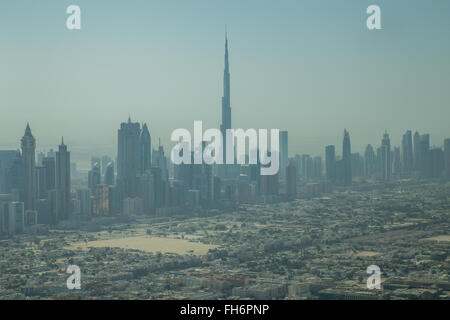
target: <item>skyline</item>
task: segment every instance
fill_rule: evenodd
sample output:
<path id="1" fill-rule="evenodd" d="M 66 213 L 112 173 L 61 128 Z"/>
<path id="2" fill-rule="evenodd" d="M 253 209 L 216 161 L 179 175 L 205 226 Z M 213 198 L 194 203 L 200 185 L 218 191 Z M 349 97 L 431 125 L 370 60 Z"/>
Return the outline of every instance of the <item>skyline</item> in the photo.
<path id="1" fill-rule="evenodd" d="M 351 154 L 358 154 L 363 158 L 366 156 L 367 148 L 377 149 L 377 146 L 383 147 L 384 143 L 388 141 L 391 153 L 397 148 L 402 151 L 404 141 L 403 140 L 408 133 L 411 135 L 427 136 L 430 150 L 435 148 L 442 150 L 446 148 L 446 142 L 450 140 L 450 138 L 444 138 L 441 145 L 436 145 L 429 143 L 431 140 L 431 136 L 426 132 L 419 133 L 418 131 L 408 130 L 402 135 L 402 141 L 399 145 L 391 144 L 392 138 L 388 132 L 384 132 L 381 140 L 374 144 L 370 143 L 366 144 L 364 150 L 355 150 L 351 146 Z M 77 164 L 78 170 L 87 171 L 92 169 L 92 160 L 94 157 L 105 156 L 111 157 L 117 161 L 116 157 L 119 151 L 115 154 L 102 153 L 98 149 L 96 153 L 91 153 L 91 150 L 87 148 L 83 150 L 82 148 L 75 146 L 75 157 L 73 157 L 73 163 Z M 345 145 L 335 144 L 331 144 L 323 146 L 323 152 L 317 154 L 297 153 L 289 152 L 289 142 L 288 145 L 288 157 L 293 160 L 295 157 L 305 155 L 314 157 L 317 156 L 321 157 L 324 165 L 326 164 L 326 156 L 328 147 L 333 147 L 333 155 L 335 150 L 340 151 L 335 153 L 336 159 L 342 160 L 346 152 L 343 147 L 345 146 L 348 150 L 350 143 L 348 139 L 351 139 L 350 134 L 345 128 L 342 137 Z M 42 149 L 36 148 L 35 152 L 36 156 L 41 153 L 46 154 L 50 152 L 57 153 L 58 149 L 62 145 L 67 148 L 67 145 L 64 144 L 64 137 L 62 137 L 61 143 L 56 146 L 51 146 L 47 149 Z M 142 125 L 142 130 L 148 132 L 149 146 L 154 146 L 148 130 L 147 124 L 144 122 L 134 122 L 131 124 L 137 124 Z M 21 147 L 8 149 L 7 147 L 0 146 L 0 151 L 3 151 L 7 150 L 20 152 Z M 165 152 L 171 153 L 172 152 L 169 147 L 164 147 L 159 140 L 158 145 L 159 148 L 164 148 Z M 132 122 L 130 116 L 126 122 L 122 122 L 118 132 L 120 133 L 122 125 Z M 31 130 L 28 122 L 25 131 L 26 133 Z M 153 152 L 158 152 L 158 148 L 151 147 Z M 37 146 L 37 140 L 33 135 L 34 142 Z M 172 142 L 173 148 L 177 144 Z M 279 133 L 288 133 L 287 130 Z M 246 149 L 247 155 L 249 150 Z M 280 144 L 281 142 L 281 135 L 280 137 Z"/>
<path id="2" fill-rule="evenodd" d="M 9 115 L 0 119 L 2 147 L 17 149 L 25 123 L 29 121 L 37 140 L 37 151 L 57 147 L 60 135 L 64 135 L 72 150 L 80 149 L 93 150 L 105 149 L 101 153 L 114 155 L 116 151 L 115 136 L 118 124 L 130 115 L 134 121 L 147 122 L 155 144 L 159 137 L 166 148 L 170 147 L 170 132 L 177 128 L 190 128 L 194 120 L 202 120 L 207 127 L 219 128 L 223 69 L 223 37 L 225 23 L 228 27 L 233 117 L 234 128 L 276 128 L 289 131 L 289 154 L 323 154 L 325 145 L 339 145 L 345 128 L 352 136 L 352 149 L 362 154 L 367 144 L 378 145 L 385 130 L 390 134 L 393 145 L 400 145 L 402 135 L 407 129 L 431 134 L 431 145 L 442 146 L 444 139 L 450 135 L 446 121 L 450 115 L 450 96 L 444 85 L 450 82 L 449 40 L 438 32 L 449 25 L 447 2 L 438 2 L 431 8 L 424 9 L 426 1 L 415 1 L 405 9 L 405 0 L 394 3 L 379 1 L 383 11 L 383 31 L 374 34 L 364 29 L 366 1 L 334 4 L 324 0 L 335 11 L 332 15 L 310 1 L 300 4 L 288 0 L 283 9 L 275 10 L 270 25 L 260 29 L 274 5 L 261 0 L 254 9 L 255 0 L 241 5 L 235 2 L 223 4 L 223 10 L 217 10 L 217 3 L 195 2 L 190 9 L 187 4 L 177 4 L 182 10 L 178 13 L 171 4 L 138 2 L 133 10 L 123 4 L 112 4 L 109 18 L 122 16 L 122 21 L 109 32 L 100 5 L 81 1 L 83 28 L 78 34 L 55 28 L 66 16 L 58 14 L 68 2 L 38 4 L 19 1 L 2 5 L 10 15 L 1 19 L 2 34 L 12 22 L 17 28 L 6 36 L 6 50 L 0 54 L 10 62 L 0 77 L 0 83 L 7 93 L 0 95 L 0 104 Z M 146 9 L 152 19 L 131 22 L 138 9 Z M 205 19 L 193 19 L 182 29 L 177 28 L 186 15 Z M 159 26 L 163 33 L 155 34 L 150 26 Z M 22 11 L 24 2 L 36 10 Z M 168 13 L 175 13 L 173 20 L 165 21 Z M 30 22 L 42 28 L 27 29 Z M 42 18 L 29 20 L 31 13 Z M 148 31 L 153 36 L 142 39 Z M 118 45 L 119 41 L 124 41 L 125 48 Z"/>
<path id="3" fill-rule="evenodd" d="M 218 318 L 240 316 L 273 318 L 288 305 L 276 301 L 288 301 L 297 315 L 296 301 L 450 300 L 450 0 L 188 0 L 94 0 L 0 1 L 0 291 L 0 300 L 25 301 L 50 300 L 139 300 L 158 305 L 159 301 L 172 302 L 161 309 L 171 318 L 185 316 Z"/>

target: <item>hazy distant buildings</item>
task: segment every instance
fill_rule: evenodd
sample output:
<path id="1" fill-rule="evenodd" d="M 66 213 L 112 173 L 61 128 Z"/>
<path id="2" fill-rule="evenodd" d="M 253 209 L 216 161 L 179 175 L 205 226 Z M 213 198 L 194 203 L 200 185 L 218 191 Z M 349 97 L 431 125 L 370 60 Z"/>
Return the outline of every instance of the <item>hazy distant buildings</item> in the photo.
<path id="1" fill-rule="evenodd" d="M 370 144 L 366 147 L 364 155 L 364 175 L 366 178 L 373 179 L 375 175 L 376 171 L 376 158 L 375 153 L 373 148 Z"/>
<path id="2" fill-rule="evenodd" d="M 52 190 L 56 188 L 56 161 L 54 157 L 44 157 L 42 161 L 42 164 L 45 169 L 46 179 L 45 179 L 47 191 Z"/>
<path id="3" fill-rule="evenodd" d="M 334 183 L 336 182 L 336 164 L 335 151 L 335 147 L 334 145 L 330 145 L 325 148 L 325 157 L 326 175 L 327 181 Z"/>
<path id="4" fill-rule="evenodd" d="M 8 233 L 11 235 L 19 234 L 23 232 L 24 231 L 25 223 L 25 216 L 24 203 L 22 202 L 12 202 L 9 204 L 8 213 Z"/>
<path id="5" fill-rule="evenodd" d="M 47 157 L 54 158 L 56 157 L 56 154 L 54 150 L 52 149 L 50 149 L 47 153 Z"/>
<path id="6" fill-rule="evenodd" d="M 420 135 L 418 131 L 416 131 L 414 135 L 413 141 L 414 153 L 414 169 L 417 171 L 419 171 L 420 163 L 419 155 L 420 151 L 420 139 L 421 139 Z"/>
<path id="7" fill-rule="evenodd" d="M 313 170 L 312 174 L 313 180 L 321 180 L 323 176 L 323 170 L 322 161 L 322 157 L 319 156 L 315 156 L 313 159 Z"/>
<path id="8" fill-rule="evenodd" d="M 36 211 L 28 210 L 31 219 L 26 220 L 26 212 L 24 209 L 24 202 L 12 201 L 10 195 L 0 194 L 0 235 L 3 234 L 10 235 L 10 236 L 23 233 L 26 226 L 30 226 L 36 224 L 36 217 L 37 219 Z"/>
<path id="9" fill-rule="evenodd" d="M 288 131 L 280 131 L 279 140 L 279 158 L 280 164 L 279 168 L 280 174 L 281 172 L 280 177 L 282 181 L 286 181 L 286 170 L 288 163 Z"/>
<path id="10" fill-rule="evenodd" d="M 105 155 L 101 157 L 101 174 L 104 175 L 106 175 L 105 174 L 108 164 L 114 161 L 111 158 L 111 157 Z M 97 157 L 96 160 L 93 162 L 99 162 L 99 160 Z M 94 163 L 91 163 L 91 167 L 92 165 Z"/>
<path id="11" fill-rule="evenodd" d="M 261 175 L 259 179 L 260 181 L 259 187 L 259 191 L 260 195 L 265 196 L 275 196 L 279 194 L 279 178 L 280 172 L 276 173 L 278 174 L 272 175 Z M 270 155 L 270 152 L 267 153 Z"/>
<path id="12" fill-rule="evenodd" d="M 95 186 L 94 191 L 92 202 L 92 214 L 96 216 L 108 216 L 110 215 L 110 211 L 109 207 L 110 203 L 109 194 L 109 190 L 108 186 L 102 185 L 99 185 Z"/>
<path id="13" fill-rule="evenodd" d="M 150 214 L 154 213 L 155 207 L 155 186 L 154 177 L 151 172 L 152 171 L 148 171 L 144 173 L 139 177 L 139 191 L 138 195 L 143 201 L 143 214 Z"/>
<path id="14" fill-rule="evenodd" d="M 413 170 L 414 166 L 413 148 L 412 139 L 412 132 L 409 130 L 403 135 L 402 140 L 402 164 L 403 172 L 408 173 L 409 173 Z"/>
<path id="15" fill-rule="evenodd" d="M 313 159 L 310 155 L 304 154 L 301 158 L 301 175 L 300 175 L 303 182 L 307 182 L 313 180 L 314 174 L 314 164 Z"/>
<path id="16" fill-rule="evenodd" d="M 146 125 L 144 124 L 142 131 L 139 123 L 133 123 L 129 117 L 128 122 L 122 123 L 118 132 L 118 144 L 117 167 L 117 183 L 121 191 L 121 198 L 130 197 L 135 197 L 137 194 L 137 179 L 138 175 L 151 168 L 151 141 L 150 134 Z"/>
<path id="17" fill-rule="evenodd" d="M 419 177 L 426 178 L 431 177 L 431 164 L 430 141 L 430 134 L 424 134 L 419 136 L 416 155 L 417 157 L 417 165 L 416 169 L 419 173 Z"/>
<path id="18" fill-rule="evenodd" d="M 9 176 L 9 172 L 16 158 L 20 158 L 20 154 L 18 151 L 14 150 L 0 150 L 0 193 L 6 193 L 10 192 L 11 185 L 11 181 L 8 181 Z"/>
<path id="19" fill-rule="evenodd" d="M 100 165 L 97 163 L 96 162 L 88 173 L 88 187 L 91 191 L 91 194 L 93 194 L 96 186 L 101 184 L 101 174 Z"/>
<path id="20" fill-rule="evenodd" d="M 398 176 L 399 175 L 402 173 L 402 164 L 400 147 L 394 147 L 394 149 L 392 157 L 392 173 Z"/>
<path id="21" fill-rule="evenodd" d="M 0 194 L 0 235 L 3 234 L 8 234 L 8 230 L 9 226 L 8 221 L 9 223 L 9 204 L 12 200 L 11 195 L 9 194 Z"/>
<path id="22" fill-rule="evenodd" d="M 444 144 L 444 161 L 445 177 L 448 179 L 450 179 L 450 139 L 445 139 Z"/>
<path id="23" fill-rule="evenodd" d="M 115 180 L 114 171 L 114 164 L 113 162 L 109 162 L 106 167 L 105 169 L 104 178 L 104 184 L 110 186 L 114 185 Z"/>
<path id="24" fill-rule="evenodd" d="M 260 175 L 261 164 L 243 165 L 224 165 L 216 167 L 218 176 L 213 176 L 213 167 L 205 164 L 185 164 L 171 166 L 164 153 L 164 148 L 159 144 L 158 148 L 152 149 L 151 136 L 147 123 L 132 122 L 130 116 L 127 122 L 121 123 L 117 135 L 117 157 L 114 162 L 109 156 L 91 157 L 91 169 L 88 173 L 88 188 L 79 189 L 86 172 L 80 172 L 76 179 L 71 172 L 70 153 L 63 141 L 56 153 L 52 150 L 45 157 L 43 151 L 38 154 L 38 167 L 35 162 L 36 142 L 28 124 L 21 142 L 22 151 L 0 151 L 0 230 L 5 228 L 5 217 L 12 213 L 13 232 L 20 232 L 26 226 L 41 223 L 57 224 L 61 220 L 68 219 L 73 212 L 83 220 L 92 216 L 130 215 L 143 214 L 168 215 L 183 206 L 192 209 L 223 208 L 232 207 L 239 203 L 276 202 L 282 199 L 294 200 L 297 196 L 304 197 L 317 196 L 330 189 L 330 182 L 343 187 L 352 185 L 352 179 L 360 186 L 368 182 L 361 177 L 386 181 L 400 177 L 442 178 L 443 172 L 450 180 L 450 139 L 445 140 L 443 148 L 430 148 L 430 135 L 416 132 L 413 137 L 410 129 L 403 134 L 400 147 L 392 146 L 389 135 L 385 133 L 376 154 L 370 144 L 366 147 L 364 156 L 356 152 L 352 153 L 349 131 L 345 130 L 342 142 L 342 157 L 337 157 L 334 144 L 325 147 L 325 164 L 321 156 L 304 154 L 295 156 L 295 160 L 289 161 L 288 131 L 281 131 L 279 138 L 279 156 L 280 171 L 275 175 L 265 176 Z M 220 128 L 226 145 L 226 131 L 232 128 L 231 115 L 230 72 L 227 36 L 225 42 L 225 60 Z M 71 200 L 71 176 L 77 189 L 76 196 Z M 324 163 L 327 182 L 322 181 Z"/>
<path id="25" fill-rule="evenodd" d="M 429 174 L 430 178 L 441 178 L 444 171 L 444 162 L 445 162 L 443 149 L 439 148 L 434 148 L 430 150 L 429 157 L 430 157 L 429 164 L 430 165 Z"/>
<path id="26" fill-rule="evenodd" d="M 414 138 L 414 167 L 418 177 L 425 178 L 430 178 L 432 175 L 432 162 L 430 148 L 430 134 L 425 134 L 421 135 L 416 131 Z"/>
<path id="27" fill-rule="evenodd" d="M 352 153 L 351 156 L 351 163 L 352 177 L 360 177 L 364 175 L 364 162 L 362 158 L 359 153 Z"/>
<path id="28" fill-rule="evenodd" d="M 80 215 L 81 219 L 86 220 L 88 220 L 91 215 L 92 206 L 91 201 L 91 192 L 88 188 L 85 188 L 77 190 L 77 198 L 80 202 Z"/>
<path id="29" fill-rule="evenodd" d="M 124 199 L 123 204 L 123 213 L 125 216 L 138 215 L 142 215 L 143 213 L 143 201 L 141 198 L 137 197 L 131 198 L 129 197 Z"/>
<path id="30" fill-rule="evenodd" d="M 165 155 L 163 146 L 159 145 L 158 149 L 157 150 L 153 150 L 152 155 L 153 159 L 152 160 L 153 166 L 159 168 L 161 171 L 161 177 L 164 181 L 168 181 L 169 177 L 168 166 L 168 161 Z"/>
<path id="31" fill-rule="evenodd" d="M 287 196 L 289 200 L 293 200 L 296 198 L 297 194 L 297 169 L 294 161 L 292 159 L 287 166 L 286 170 L 287 192 Z"/>
<path id="32" fill-rule="evenodd" d="M 38 201 L 40 199 L 46 199 L 48 194 L 47 192 L 46 175 L 46 168 L 43 166 L 36 166 L 36 180 Z"/>
<path id="33" fill-rule="evenodd" d="M 344 131 L 342 160 L 337 163 L 337 169 L 338 183 L 343 186 L 350 186 L 352 183 L 352 175 L 351 152 L 351 144 L 349 132 L 345 129 Z"/>

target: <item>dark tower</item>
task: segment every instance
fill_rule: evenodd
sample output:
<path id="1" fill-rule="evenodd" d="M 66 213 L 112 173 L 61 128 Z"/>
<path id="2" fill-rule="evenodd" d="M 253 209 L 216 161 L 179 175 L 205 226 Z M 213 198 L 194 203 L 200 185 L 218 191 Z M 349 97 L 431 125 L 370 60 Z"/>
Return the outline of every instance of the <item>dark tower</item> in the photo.
<path id="1" fill-rule="evenodd" d="M 144 124 L 141 133 L 140 137 L 141 159 L 141 173 L 144 173 L 151 168 L 151 137 L 148 129 L 147 124 Z"/>
<path id="2" fill-rule="evenodd" d="M 343 154 L 342 156 L 344 173 L 344 177 L 343 185 L 347 186 L 351 185 L 352 181 L 351 159 L 351 145 L 350 138 L 349 134 L 347 130 L 344 130 L 343 149 Z"/>
<path id="3" fill-rule="evenodd" d="M 69 218 L 70 214 L 70 205 L 71 197 L 70 199 L 71 189 L 70 160 L 70 152 L 67 151 L 67 147 L 64 143 L 63 138 L 60 146 L 59 144 L 59 149 L 56 153 L 56 186 L 58 201 L 58 206 L 57 206 L 59 210 L 57 218 L 59 220 L 65 220 Z"/>
<path id="4" fill-rule="evenodd" d="M 136 196 L 137 176 L 141 171 L 141 148 L 140 139 L 141 131 L 139 123 L 133 123 L 130 117 L 126 123 L 121 123 L 120 129 L 118 131 L 118 144 L 117 167 L 117 184 L 120 185 L 123 198 Z"/>
<path id="5" fill-rule="evenodd" d="M 381 150 L 381 160 L 380 158 L 381 164 L 381 171 L 382 169 L 381 176 L 382 180 L 387 181 L 391 180 L 392 169 L 392 165 L 391 148 L 390 139 L 388 133 L 386 132 L 383 136 Z"/>
<path id="6" fill-rule="evenodd" d="M 25 134 L 21 140 L 22 156 L 23 163 L 24 167 L 24 178 L 25 190 L 24 194 L 25 210 L 35 210 L 37 191 L 36 177 L 35 168 L 35 155 L 36 141 L 31 132 L 29 124 L 27 124 Z"/>

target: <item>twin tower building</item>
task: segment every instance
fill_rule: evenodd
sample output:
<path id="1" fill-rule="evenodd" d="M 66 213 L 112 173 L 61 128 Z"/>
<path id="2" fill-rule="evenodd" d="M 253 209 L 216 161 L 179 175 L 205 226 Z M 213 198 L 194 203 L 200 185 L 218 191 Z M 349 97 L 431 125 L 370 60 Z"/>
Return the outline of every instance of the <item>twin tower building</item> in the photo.
<path id="1" fill-rule="evenodd" d="M 65 220 L 69 218 L 71 211 L 71 180 L 70 153 L 68 150 L 63 138 L 54 158 L 44 158 L 42 166 L 36 167 L 35 152 L 36 144 L 36 140 L 32 134 L 29 124 L 27 124 L 25 134 L 21 140 L 21 146 L 22 152 L 21 156 L 23 165 L 23 183 L 20 187 L 20 198 L 23 199 L 25 211 L 36 211 L 38 206 L 38 201 L 44 195 L 53 200 L 53 204 L 47 207 L 53 207 L 53 210 L 49 210 L 48 215 L 49 222 L 55 223 L 61 220 Z"/>
<path id="2" fill-rule="evenodd" d="M 152 168 L 151 137 L 146 123 L 141 127 L 140 123 L 133 123 L 129 117 L 128 122 L 122 123 L 118 132 L 117 174 L 117 183 L 121 190 L 121 194 L 125 197 L 136 197 L 138 193 L 138 185 L 137 180 L 138 176 L 143 174 Z"/>

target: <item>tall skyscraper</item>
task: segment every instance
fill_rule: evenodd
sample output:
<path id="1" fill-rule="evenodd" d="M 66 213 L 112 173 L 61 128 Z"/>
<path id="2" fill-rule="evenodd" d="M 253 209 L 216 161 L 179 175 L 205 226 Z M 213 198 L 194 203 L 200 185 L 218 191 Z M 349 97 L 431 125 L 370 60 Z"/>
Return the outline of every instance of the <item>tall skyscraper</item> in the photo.
<path id="1" fill-rule="evenodd" d="M 117 174 L 118 184 L 120 184 L 123 197 L 136 196 L 137 180 L 137 176 L 141 171 L 141 151 L 140 138 L 141 132 L 139 123 L 133 123 L 130 117 L 126 123 L 121 123 L 120 129 L 118 131 L 118 141 Z"/>
<path id="2" fill-rule="evenodd" d="M 419 167 L 418 167 L 420 174 L 421 177 L 430 177 L 431 175 L 431 164 L 430 143 L 430 135 L 428 134 L 424 134 L 420 136 L 419 144 L 418 159 Z"/>
<path id="3" fill-rule="evenodd" d="M 35 210 L 36 206 L 37 188 L 36 182 L 35 161 L 35 155 L 36 141 L 31 132 L 29 124 L 27 124 L 25 134 L 21 140 L 22 156 L 23 163 L 24 167 L 24 175 L 25 189 L 24 196 L 25 210 Z"/>
<path id="4" fill-rule="evenodd" d="M 281 174 L 280 175 L 280 179 L 284 181 L 286 181 L 287 176 L 286 178 L 287 171 L 286 171 L 288 163 L 288 131 L 280 131 L 279 142 L 279 152 L 280 166 L 279 170 Z"/>
<path id="5" fill-rule="evenodd" d="M 59 144 L 59 149 L 56 153 L 56 186 L 58 201 L 58 211 L 59 209 L 57 220 L 65 220 L 70 217 L 71 189 L 70 161 L 70 152 L 67 151 L 67 147 L 64 143 L 63 137 L 60 146 Z"/>
<path id="6" fill-rule="evenodd" d="M 141 133 L 140 137 L 140 141 L 141 169 L 141 174 L 145 172 L 151 168 L 151 138 L 150 133 L 148 129 L 147 124 L 144 124 Z"/>
<path id="7" fill-rule="evenodd" d="M 409 130 L 403 135 L 402 142 L 402 148 L 401 152 L 402 156 L 402 164 L 403 172 L 408 173 L 412 171 L 413 167 L 414 160 L 413 155 L 412 133 L 410 130 Z"/>
<path id="8" fill-rule="evenodd" d="M 381 172 L 381 179 L 385 181 L 389 181 L 391 179 L 392 169 L 391 148 L 390 139 L 388 133 L 385 133 L 383 136 L 381 148 L 381 157 L 380 162 L 381 168 L 380 166 Z"/>
<path id="9" fill-rule="evenodd" d="M 419 168 L 420 166 L 420 141 L 421 137 L 418 131 L 416 131 L 414 135 L 413 141 L 414 153 L 414 168 L 417 172 L 420 168 Z"/>
<path id="10" fill-rule="evenodd" d="M 220 129 L 222 133 L 223 139 L 223 154 L 224 164 L 226 161 L 226 130 L 231 128 L 231 115 L 230 80 L 229 62 L 228 43 L 228 39 L 226 35 L 225 40 L 225 62 L 223 84 L 222 111 L 222 124 L 220 125 Z M 220 166 L 224 169 L 221 175 L 227 175 L 227 165 Z"/>
<path id="11" fill-rule="evenodd" d="M 349 133 L 347 130 L 344 130 L 343 147 L 343 156 L 342 154 L 343 166 L 344 173 L 343 180 L 343 186 L 347 186 L 351 185 L 352 181 L 351 159 L 351 145 Z"/>
<path id="12" fill-rule="evenodd" d="M 120 198 L 122 200 L 127 197 L 136 197 L 138 190 L 138 177 L 146 171 L 151 169 L 152 162 L 151 155 L 151 138 L 147 124 L 143 124 L 142 131 L 139 123 L 133 123 L 129 117 L 128 122 L 121 123 L 120 129 L 118 131 L 118 143 L 117 166 L 117 184 L 119 188 Z"/>
<path id="13" fill-rule="evenodd" d="M 325 148 L 325 157 L 326 175 L 327 181 L 329 181 L 333 183 L 336 181 L 336 166 L 335 151 L 335 147 L 334 145 L 330 145 Z"/>

